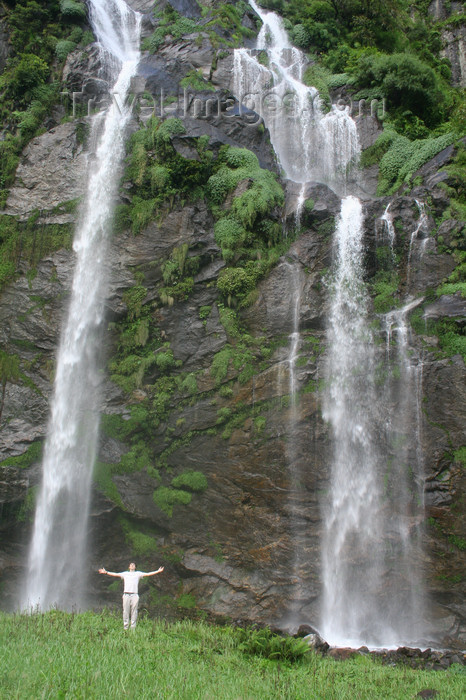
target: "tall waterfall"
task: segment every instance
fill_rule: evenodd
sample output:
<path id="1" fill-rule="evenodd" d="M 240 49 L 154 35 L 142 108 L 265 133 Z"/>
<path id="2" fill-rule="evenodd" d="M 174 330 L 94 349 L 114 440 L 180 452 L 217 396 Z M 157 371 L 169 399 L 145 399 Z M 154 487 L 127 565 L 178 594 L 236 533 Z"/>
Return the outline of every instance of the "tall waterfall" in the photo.
<path id="1" fill-rule="evenodd" d="M 91 477 L 96 454 L 99 424 L 100 344 L 108 282 L 105 268 L 110 224 L 124 147 L 124 132 L 130 116 L 130 109 L 123 106 L 139 59 L 140 16 L 129 9 L 124 0 L 89 0 L 90 19 L 100 45 L 106 70 L 114 75 L 113 92 L 118 101 L 93 120 L 92 139 L 98 143 L 95 156 L 89 163 L 87 190 L 73 246 L 76 256 L 70 303 L 59 346 L 53 399 L 43 460 L 43 479 L 38 499 L 29 558 L 29 567 L 21 604 L 23 608 L 75 607 L 82 603 L 86 576 L 86 541 Z"/>
<path id="2" fill-rule="evenodd" d="M 368 318 L 368 298 L 363 282 L 362 256 L 363 252 L 363 219 L 361 202 L 353 196 L 344 199 L 335 236 L 336 256 L 331 305 L 328 321 L 328 343 L 327 390 L 324 394 L 324 419 L 329 421 L 333 434 L 333 452 L 329 499 L 324 515 L 325 527 L 322 551 L 324 589 L 321 632 L 330 644 L 362 644 L 368 642 L 366 626 L 372 632 L 382 586 L 383 567 L 379 545 L 381 530 L 380 518 L 373 516 L 381 510 L 382 494 L 377 478 L 378 455 L 373 430 L 374 411 L 377 405 L 374 386 L 376 360 L 373 337 Z"/>
<path id="3" fill-rule="evenodd" d="M 419 578 L 419 541 L 422 518 L 423 459 L 420 449 L 422 424 L 421 409 L 422 363 L 409 353 L 407 314 L 422 300 L 418 300 L 384 316 L 384 329 L 387 339 L 387 354 L 381 358 L 368 314 L 369 299 L 363 282 L 363 221 L 361 204 L 355 197 L 347 197 L 343 202 L 336 233 L 336 256 L 333 279 L 330 285 L 331 305 L 328 321 L 328 357 L 323 405 L 325 418 L 330 424 L 332 439 L 330 490 L 324 509 L 325 532 L 322 545 L 323 581 L 322 634 L 330 644 L 349 646 L 392 646 L 417 642 L 423 635 L 423 593 Z"/>
<path id="4" fill-rule="evenodd" d="M 344 197 L 334 240 L 335 260 L 329 288 L 330 300 L 327 330 L 326 388 L 323 392 L 323 415 L 331 429 L 330 488 L 323 506 L 321 633 L 330 644 L 384 646 L 419 640 L 422 634 L 422 587 L 419 583 L 419 524 L 422 517 L 422 455 L 419 450 L 421 425 L 420 407 L 422 363 L 412 360 L 408 347 L 407 316 L 410 304 L 383 320 L 385 333 L 395 339 L 396 350 L 384 356 L 370 317 L 370 301 L 364 282 L 363 214 L 361 202 L 354 196 Z M 333 108 L 325 115 L 317 90 L 302 83 L 307 60 L 301 51 L 291 46 L 281 19 L 275 13 L 263 11 L 251 0 L 250 4 L 264 22 L 255 49 L 237 49 L 234 58 L 234 90 L 239 103 L 263 116 L 285 177 L 299 183 L 318 181 L 345 195 L 352 185 L 347 175 L 359 154 L 357 131 L 348 109 Z M 294 367 L 299 316 L 290 339 L 289 360 L 292 419 L 296 415 Z M 383 217 L 391 247 L 395 238 L 389 206 Z M 298 483 L 292 464 L 295 447 L 290 445 L 286 454 L 292 484 Z M 304 183 L 297 201 L 297 219 L 305 197 Z M 293 579 L 299 575 L 300 563 L 294 560 Z M 290 425 L 290 436 L 293 443 L 293 429 Z"/>

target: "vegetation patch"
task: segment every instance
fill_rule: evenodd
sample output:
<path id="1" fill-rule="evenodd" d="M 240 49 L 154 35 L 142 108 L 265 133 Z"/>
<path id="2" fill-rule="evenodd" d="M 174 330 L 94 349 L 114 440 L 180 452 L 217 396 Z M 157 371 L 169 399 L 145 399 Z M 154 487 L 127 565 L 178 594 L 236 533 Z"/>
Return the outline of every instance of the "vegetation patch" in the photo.
<path id="1" fill-rule="evenodd" d="M 90 687 L 97 698 L 119 697 L 122 692 L 141 698 L 172 696 L 178 698 L 217 697 L 221 688 L 221 698 L 325 698 L 329 700 L 352 700 L 356 697 L 401 700 L 418 696 L 427 689 L 434 691 L 441 697 L 460 698 L 464 696 L 464 667 L 456 664 L 446 671 L 436 672 L 399 667 L 383 666 L 378 660 L 360 655 L 340 662 L 304 649 L 302 642 L 292 639 L 280 642 L 251 630 L 240 631 L 227 625 L 221 627 L 187 619 L 171 623 L 164 619 L 153 619 L 141 614 L 136 629 L 130 637 L 122 628 L 121 614 L 107 611 L 74 613 L 52 610 L 44 614 L 24 615 L 0 613 L 0 641 L 8 666 L 2 676 L 2 690 L 6 697 L 17 698 L 19 686 L 23 697 L 33 698 L 57 696 L 57 689 L 65 697 L 87 697 Z M 160 576 L 148 584 L 159 617 L 164 602 L 157 586 L 164 586 Z M 191 593 L 179 592 L 178 601 L 187 612 L 194 601 Z M 274 655 L 255 653 L 259 644 L 266 644 Z M 48 669 L 53 658 L 53 674 L 44 673 Z M 277 657 L 275 645 L 284 652 Z M 26 674 L 24 663 L 26 657 L 29 661 Z M 115 601 L 120 599 L 119 593 L 115 592 Z"/>
<path id="2" fill-rule="evenodd" d="M 7 284 L 14 280 L 20 273 L 21 265 L 26 263 L 30 272 L 36 270 L 39 261 L 45 256 L 61 248 L 70 249 L 72 240 L 71 227 L 67 224 L 53 224 L 37 223 L 40 213 L 36 210 L 25 223 L 19 222 L 15 216 L 0 215 L 0 290 Z"/>
<path id="3" fill-rule="evenodd" d="M 50 0 L 44 4 L 31 0 L 18 0 L 6 7 L 5 19 L 9 32 L 9 54 L 4 71 L 0 77 L 0 118 L 2 122 L 4 136 L 0 144 L 0 206 L 4 206 L 8 193 L 8 189 L 12 184 L 21 152 L 32 137 L 39 133 L 45 118 L 59 99 L 61 70 L 67 54 L 78 46 L 84 47 L 93 38 L 91 33 L 83 28 L 87 13 L 85 2 L 78 0 Z"/>
<path id="4" fill-rule="evenodd" d="M 265 276 L 292 241 L 284 242 L 282 236 L 282 227 L 274 216 L 274 209 L 283 205 L 284 199 L 283 190 L 272 172 L 260 168 L 258 158 L 246 148 L 222 147 L 215 165 L 214 172 L 207 182 L 206 193 L 214 214 L 217 218 L 214 231 L 216 240 L 221 248 L 223 257 L 230 266 L 221 272 L 217 285 L 223 297 L 229 306 L 234 305 L 246 306 L 254 300 L 253 293 L 259 279 Z M 224 206 L 228 195 L 231 199 L 231 204 Z"/>
<path id="5" fill-rule="evenodd" d="M 225 46 L 233 47 L 240 45 L 244 38 L 253 38 L 256 32 L 242 25 L 242 18 L 245 13 L 250 11 L 249 5 L 243 0 L 234 4 L 224 3 L 210 7 L 203 6 L 203 20 L 193 19 L 181 15 L 168 4 L 163 10 L 155 10 L 154 15 L 157 22 L 157 27 L 151 35 L 143 40 L 142 49 L 154 54 L 167 41 L 173 41 L 187 35 L 196 35 L 202 40 L 201 34 L 207 36 L 214 48 Z"/>
<path id="6" fill-rule="evenodd" d="M 42 441 L 36 441 L 30 445 L 25 452 L 20 455 L 7 458 L 0 463 L 0 467 L 12 466 L 22 468 L 29 468 L 33 464 L 41 460 L 43 445 Z"/>
<path id="7" fill-rule="evenodd" d="M 204 189 L 212 171 L 212 152 L 207 149 L 205 140 L 201 137 L 196 140 L 199 155 L 199 159 L 184 158 L 176 152 L 172 144 L 172 137 L 186 133 L 181 119 L 169 118 L 162 121 L 153 116 L 143 128 L 133 134 L 127 145 L 128 156 L 125 178 L 132 182 L 132 203 L 118 210 L 118 229 L 129 225 L 135 235 L 143 231 L 154 217 L 162 215 L 164 207 L 173 205 L 176 199 L 183 198 L 194 200 L 204 195 Z"/>
<path id="8" fill-rule="evenodd" d="M 394 193 L 403 183 L 408 183 L 416 171 L 441 151 L 454 142 L 456 138 L 455 132 L 433 137 L 411 141 L 408 137 L 401 135 L 391 126 L 387 126 L 374 144 L 363 152 L 361 159 L 361 166 L 366 167 L 376 163 L 380 163 L 380 174 L 377 194 L 381 196 Z"/>
<path id="9" fill-rule="evenodd" d="M 418 335 L 429 336 L 437 336 L 439 343 L 439 350 L 432 350 L 439 358 L 450 357 L 459 354 L 466 360 L 466 337 L 463 323 L 463 319 L 448 318 L 435 321 L 424 316 L 423 306 L 415 310 L 410 317 L 410 322 L 413 329 Z"/>
<path id="10" fill-rule="evenodd" d="M 192 499 L 192 494 L 182 489 L 161 486 L 153 492 L 153 499 L 156 505 L 171 518 L 173 514 L 173 509 L 175 505 L 188 505 Z"/>
<path id="11" fill-rule="evenodd" d="M 375 296 L 373 301 L 374 305 L 374 311 L 381 314 L 386 313 L 398 305 L 398 301 L 396 297 L 399 283 L 399 279 L 395 272 L 379 270 L 376 274 L 371 284 L 372 291 Z"/>
<path id="12" fill-rule="evenodd" d="M 257 629 L 243 629 L 239 628 L 237 633 L 239 642 L 239 649 L 245 653 L 251 655 L 256 655 L 263 658 L 272 659 L 290 662 L 294 662 L 310 654 L 309 646 L 306 640 L 302 639 L 296 639 L 292 637 L 285 637 L 272 633 L 269 628 Z"/>
<path id="13" fill-rule="evenodd" d="M 171 483 L 173 487 L 184 489 L 195 492 L 202 492 L 206 490 L 208 486 L 207 478 L 205 476 L 202 472 L 192 470 L 188 470 L 173 478 Z"/>
<path id="14" fill-rule="evenodd" d="M 120 516 L 119 521 L 128 543 L 131 547 L 132 551 L 136 557 L 141 557 L 145 559 L 150 557 L 157 552 L 158 552 L 159 548 L 157 541 L 153 536 L 146 534 L 135 527 L 133 523 L 127 518 L 123 516 Z"/>

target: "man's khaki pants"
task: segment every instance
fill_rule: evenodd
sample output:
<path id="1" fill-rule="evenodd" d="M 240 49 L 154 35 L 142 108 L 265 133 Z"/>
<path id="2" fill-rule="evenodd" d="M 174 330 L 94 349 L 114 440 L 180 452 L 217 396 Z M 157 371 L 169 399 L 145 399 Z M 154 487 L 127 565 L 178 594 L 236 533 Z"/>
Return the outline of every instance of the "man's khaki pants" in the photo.
<path id="1" fill-rule="evenodd" d="M 130 623 L 131 620 L 131 629 L 134 629 L 136 626 L 138 611 L 139 594 L 131 594 L 123 593 L 123 619 L 124 629 L 129 629 Z"/>

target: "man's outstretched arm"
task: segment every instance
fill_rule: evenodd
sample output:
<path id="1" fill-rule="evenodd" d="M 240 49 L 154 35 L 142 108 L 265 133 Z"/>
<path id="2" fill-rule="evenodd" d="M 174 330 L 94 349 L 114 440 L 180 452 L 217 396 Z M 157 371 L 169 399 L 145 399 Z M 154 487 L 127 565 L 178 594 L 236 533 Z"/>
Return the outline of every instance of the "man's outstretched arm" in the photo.
<path id="1" fill-rule="evenodd" d="M 107 571 L 105 568 L 99 568 L 98 572 L 101 574 L 107 574 L 105 575 L 121 578 L 121 574 Z"/>
<path id="2" fill-rule="evenodd" d="M 160 567 L 158 570 L 143 574 L 144 577 L 152 576 L 160 573 L 163 572 L 164 568 L 165 567 Z"/>

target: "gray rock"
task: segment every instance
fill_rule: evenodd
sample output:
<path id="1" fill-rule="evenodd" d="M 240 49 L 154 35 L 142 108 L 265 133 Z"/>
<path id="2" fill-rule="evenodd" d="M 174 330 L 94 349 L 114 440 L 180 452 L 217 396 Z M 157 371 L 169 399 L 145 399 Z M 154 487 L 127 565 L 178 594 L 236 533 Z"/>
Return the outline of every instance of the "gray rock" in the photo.
<path id="1" fill-rule="evenodd" d="M 112 76 L 105 67 L 98 44 L 92 44 L 84 49 L 77 49 L 73 51 L 67 56 L 63 70 L 62 80 L 71 96 L 72 92 L 81 93 L 86 82 L 99 79 L 111 83 Z M 76 98 L 81 97 L 77 94 Z M 82 103 L 86 104 L 83 99 Z M 78 98 L 78 104 L 80 103 Z"/>
<path id="2" fill-rule="evenodd" d="M 466 323 L 466 300 L 459 293 L 455 295 L 442 295 L 437 302 L 431 304 L 425 308 L 425 318 L 438 319 L 448 317 L 452 318 L 459 317 Z"/>
<path id="3" fill-rule="evenodd" d="M 466 87 L 466 27 L 464 24 L 461 26 L 442 29 L 442 38 L 444 47 L 442 52 L 442 55 L 449 59 L 451 65 L 452 75 L 452 84 L 456 87 Z"/>
<path id="4" fill-rule="evenodd" d="M 382 124 L 377 118 L 367 114 L 368 115 L 356 116 L 355 118 L 361 150 L 365 150 L 374 143 L 382 132 L 383 129 Z"/>
<path id="5" fill-rule="evenodd" d="M 86 180 L 86 155 L 76 136 L 76 124 L 72 122 L 63 124 L 33 139 L 25 149 L 17 169 L 15 182 L 9 193 L 5 210 L 5 214 L 18 216 L 20 220 L 26 220 L 34 210 L 49 211 L 58 205 L 75 199 L 83 194 Z M 63 217 L 55 219 L 49 218 L 50 223 L 64 221 Z"/>
<path id="6" fill-rule="evenodd" d="M 138 12 L 145 13 L 149 13 L 153 9 L 154 5 L 153 0 L 127 0 L 127 4 L 134 10 Z"/>
<path id="7" fill-rule="evenodd" d="M 315 633 L 312 633 L 305 636 L 304 639 L 308 644 L 310 648 L 316 651 L 325 652 L 330 646 L 321 638 L 319 634 Z"/>

